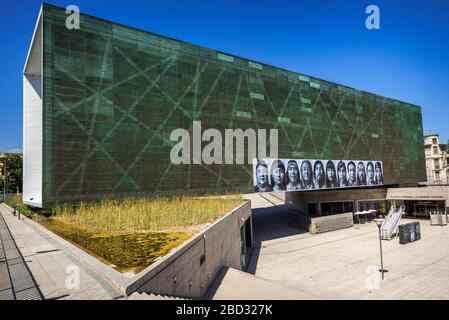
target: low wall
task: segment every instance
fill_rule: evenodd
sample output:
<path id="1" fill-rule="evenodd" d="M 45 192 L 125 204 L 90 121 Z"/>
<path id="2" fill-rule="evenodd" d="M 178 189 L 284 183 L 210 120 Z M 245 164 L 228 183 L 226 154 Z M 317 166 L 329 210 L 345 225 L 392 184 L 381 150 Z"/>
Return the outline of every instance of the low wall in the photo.
<path id="1" fill-rule="evenodd" d="M 241 240 L 240 229 L 251 215 L 251 201 L 246 201 L 193 238 L 141 272 L 132 281 L 125 289 L 127 295 L 136 292 L 191 298 L 201 298 L 205 293 L 223 266 L 230 267 L 241 270 Z"/>
<path id="2" fill-rule="evenodd" d="M 316 203 L 317 207 L 317 214 L 320 214 L 320 208 L 318 204 L 321 202 L 348 201 L 353 201 L 355 206 L 357 200 L 377 200 L 386 199 L 387 188 L 379 187 L 374 188 L 357 188 L 352 189 L 346 188 L 342 189 L 320 190 L 321 191 L 316 190 L 293 192 L 285 192 L 285 202 L 292 205 L 301 210 L 307 213 L 308 208 L 307 207 L 308 203 Z"/>
<path id="3" fill-rule="evenodd" d="M 348 212 L 350 213 L 346 213 L 326 216 L 316 217 L 311 218 L 310 226 L 308 231 L 312 234 L 327 232 L 341 229 L 351 227 L 353 226 L 353 212 Z"/>
<path id="4" fill-rule="evenodd" d="M 324 190 L 315 190 L 295 192 L 285 192 L 285 203 L 295 207 L 302 213 L 292 217 L 304 228 L 313 234 L 337 230 L 353 226 L 353 213 L 348 213 L 340 214 L 329 216 L 320 216 L 320 202 L 347 201 L 352 201 L 357 208 L 357 201 L 364 200 L 377 200 L 386 199 L 387 188 L 383 187 L 376 187 L 374 188 L 351 188 Z M 316 206 L 316 213 L 318 216 L 313 215 L 308 212 L 308 204 L 313 202 Z"/>

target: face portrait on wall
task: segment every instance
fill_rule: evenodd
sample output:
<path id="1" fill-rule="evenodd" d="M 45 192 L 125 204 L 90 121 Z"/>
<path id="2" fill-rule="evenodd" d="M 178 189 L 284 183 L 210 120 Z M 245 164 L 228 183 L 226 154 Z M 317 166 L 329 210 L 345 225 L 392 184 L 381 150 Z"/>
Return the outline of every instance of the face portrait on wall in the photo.
<path id="1" fill-rule="evenodd" d="M 273 191 L 281 191 L 286 190 L 285 177 L 285 167 L 282 161 L 278 160 L 276 160 L 272 163 L 271 168 L 271 184 Z"/>
<path id="2" fill-rule="evenodd" d="M 362 186 L 366 185 L 366 176 L 365 167 L 363 162 L 359 162 L 357 165 L 357 185 Z"/>
<path id="3" fill-rule="evenodd" d="M 375 185 L 376 183 L 375 184 L 374 166 L 372 162 L 368 162 L 366 167 L 367 177 L 367 185 Z"/>
<path id="4" fill-rule="evenodd" d="M 327 162 L 326 167 L 326 187 L 329 188 L 334 188 L 338 186 L 337 180 L 337 176 L 335 167 L 333 161 L 332 162 L 331 160 Z"/>
<path id="5" fill-rule="evenodd" d="M 279 192 L 309 190 L 317 190 L 341 188 L 370 186 L 374 185 L 383 184 L 383 165 L 381 161 L 338 160 L 302 159 L 268 158 L 253 158 L 253 178 L 254 192 Z"/>
<path id="6" fill-rule="evenodd" d="M 287 166 L 287 187 L 286 189 L 291 191 L 300 189 L 299 176 L 299 171 L 297 162 L 294 160 L 289 160 Z"/>
<path id="7" fill-rule="evenodd" d="M 354 186 L 357 184 L 356 181 L 356 167 L 354 162 L 352 161 L 351 160 L 348 164 L 347 168 L 348 172 L 348 186 Z"/>
<path id="8" fill-rule="evenodd" d="M 376 162 L 375 165 L 375 180 L 376 184 L 383 184 L 383 179 L 382 166 L 380 162 Z"/>
<path id="9" fill-rule="evenodd" d="M 257 185 L 254 186 L 254 192 L 266 192 L 271 191 L 271 188 L 268 182 L 268 167 L 265 161 L 261 160 L 257 163 L 256 170 L 256 175 Z"/>
<path id="10" fill-rule="evenodd" d="M 347 185 L 346 167 L 344 162 L 340 160 L 337 166 L 338 182 L 340 187 L 346 187 Z"/>
<path id="11" fill-rule="evenodd" d="M 301 165 L 301 189 L 313 189 L 312 167 L 310 160 L 304 160 Z"/>
<path id="12" fill-rule="evenodd" d="M 321 161 L 315 161 L 314 166 L 314 186 L 316 189 L 320 189 L 325 187 L 325 174 L 323 164 Z"/>

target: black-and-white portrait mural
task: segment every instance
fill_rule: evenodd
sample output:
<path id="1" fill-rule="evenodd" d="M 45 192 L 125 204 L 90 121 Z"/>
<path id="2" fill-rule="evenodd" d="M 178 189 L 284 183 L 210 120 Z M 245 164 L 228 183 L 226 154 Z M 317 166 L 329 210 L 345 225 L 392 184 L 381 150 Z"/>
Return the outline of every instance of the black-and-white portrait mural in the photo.
<path id="1" fill-rule="evenodd" d="M 287 191 L 291 191 L 300 190 L 299 170 L 298 163 L 294 160 L 288 160 L 287 164 L 286 187 Z"/>
<path id="2" fill-rule="evenodd" d="M 336 169 L 333 161 L 332 160 L 328 160 L 326 166 L 326 188 L 337 188 L 338 186 Z"/>
<path id="3" fill-rule="evenodd" d="M 333 160 L 311 159 L 283 159 L 261 158 L 253 158 L 253 184 L 254 192 L 273 192 L 326 189 L 353 187 L 373 186 L 383 184 L 383 166 L 381 161 L 373 160 Z"/>

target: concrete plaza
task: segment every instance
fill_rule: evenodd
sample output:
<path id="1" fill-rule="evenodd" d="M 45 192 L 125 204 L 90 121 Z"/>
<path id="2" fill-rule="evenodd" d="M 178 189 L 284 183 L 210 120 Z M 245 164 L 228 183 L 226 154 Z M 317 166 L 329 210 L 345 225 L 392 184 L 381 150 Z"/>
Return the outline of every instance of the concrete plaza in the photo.
<path id="1" fill-rule="evenodd" d="M 322 299 L 449 299 L 449 226 L 431 226 L 429 220 L 420 220 L 421 230 L 421 240 L 403 245 L 399 244 L 398 238 L 383 242 L 384 267 L 390 272 L 385 273 L 385 280 L 381 280 L 379 271 L 380 263 L 378 228 L 374 223 L 356 225 L 351 228 L 315 235 L 300 230 L 281 209 L 281 200 L 276 207 L 261 200 L 253 203 L 253 223 L 256 246 L 250 262 L 249 271 L 258 277 Z M 403 218 L 402 223 L 414 220 Z"/>
<path id="2" fill-rule="evenodd" d="M 449 299 L 449 226 L 431 226 L 429 220 L 420 220 L 421 230 L 421 240 L 404 245 L 399 244 L 398 238 L 388 241 L 382 241 L 384 256 L 384 268 L 389 271 L 381 281 L 378 270 L 380 263 L 378 229 L 373 222 L 327 233 L 312 235 L 299 227 L 285 212 L 286 208 L 281 199 L 267 196 L 252 196 L 255 247 L 250 256 L 247 271 L 253 275 L 230 269 L 218 276 L 212 293 L 204 298 L 242 300 L 251 299 Z M 0 299 L 11 299 L 14 291 L 15 299 L 111 299 L 120 297 L 121 293 L 113 283 L 96 272 L 96 269 L 80 260 L 76 253 L 59 244 L 48 232 L 44 233 L 33 222 L 23 218 L 19 221 L 5 204 L 0 204 L 0 212 L 4 219 L 1 236 L 5 254 L 0 257 Z M 67 287 L 68 274 L 66 269 L 75 266 L 79 268 L 80 288 Z M 136 295 L 138 299 L 168 299 L 165 297 Z M 404 218 L 403 222 L 412 221 Z"/>

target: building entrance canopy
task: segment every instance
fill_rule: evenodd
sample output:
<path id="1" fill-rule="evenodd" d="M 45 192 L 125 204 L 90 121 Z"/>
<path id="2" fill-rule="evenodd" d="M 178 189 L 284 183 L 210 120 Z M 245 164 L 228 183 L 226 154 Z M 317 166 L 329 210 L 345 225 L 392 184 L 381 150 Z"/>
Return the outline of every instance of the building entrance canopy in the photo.
<path id="1" fill-rule="evenodd" d="M 431 186 L 429 187 L 402 188 L 389 188 L 387 191 L 387 200 L 445 200 L 449 199 L 449 187 L 441 186 Z"/>

